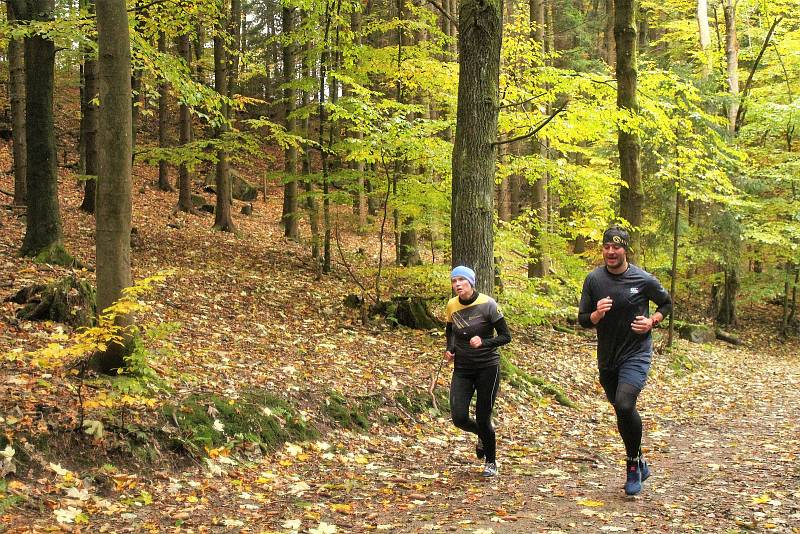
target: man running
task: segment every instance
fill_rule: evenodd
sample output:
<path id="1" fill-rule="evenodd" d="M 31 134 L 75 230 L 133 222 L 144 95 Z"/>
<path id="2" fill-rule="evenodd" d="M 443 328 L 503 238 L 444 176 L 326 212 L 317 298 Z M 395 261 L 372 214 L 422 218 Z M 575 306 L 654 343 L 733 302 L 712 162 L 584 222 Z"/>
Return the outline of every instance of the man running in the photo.
<path id="1" fill-rule="evenodd" d="M 636 409 L 637 398 L 645 384 L 652 359 L 652 339 L 651 330 L 672 311 L 672 299 L 655 277 L 636 266 L 628 263 L 629 233 L 618 227 L 612 227 L 603 234 L 603 252 L 604 265 L 595 269 L 586 277 L 580 302 L 578 319 L 583 328 L 597 328 L 597 354 L 600 382 L 609 401 L 615 408 L 618 429 L 624 443 L 627 455 L 625 493 L 633 496 L 641 492 L 642 482 L 650 476 L 650 470 L 641 453 L 642 421 Z M 657 309 L 653 315 L 649 316 L 649 301 L 656 303 Z"/>
<path id="2" fill-rule="evenodd" d="M 476 454 L 479 459 L 486 457 L 482 477 L 492 477 L 497 475 L 495 428 L 492 423 L 492 411 L 499 388 L 499 368 L 500 356 L 497 348 L 510 342 L 511 336 L 503 316 L 495 300 L 475 290 L 476 277 L 473 270 L 464 266 L 456 266 L 450 274 L 452 288 L 456 295 L 448 303 L 446 309 L 446 333 L 447 345 L 445 356 L 448 361 L 455 360 L 450 391 L 450 404 L 453 424 L 460 429 L 477 434 Z M 477 393 L 475 419 L 468 416 L 471 399 Z"/>

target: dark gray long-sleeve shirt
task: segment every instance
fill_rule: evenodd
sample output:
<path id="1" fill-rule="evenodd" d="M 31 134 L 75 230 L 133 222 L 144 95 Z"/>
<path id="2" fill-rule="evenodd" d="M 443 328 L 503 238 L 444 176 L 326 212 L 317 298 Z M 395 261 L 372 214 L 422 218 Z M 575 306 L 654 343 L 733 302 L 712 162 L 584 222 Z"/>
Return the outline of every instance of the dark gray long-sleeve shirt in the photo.
<path id="1" fill-rule="evenodd" d="M 610 273 L 604 265 L 595 269 L 585 279 L 579 307 L 578 321 L 585 328 L 597 328 L 598 346 L 597 350 L 598 366 L 602 369 L 614 369 L 627 360 L 634 357 L 650 360 L 652 352 L 652 333 L 638 334 L 631 329 L 631 324 L 638 315 L 649 316 L 649 301 L 654 302 L 658 306 L 657 311 L 665 317 L 672 311 L 672 301 L 670 296 L 655 277 L 637 266 L 630 265 L 626 271 L 618 275 Z M 596 310 L 597 302 L 606 297 L 612 297 L 612 307 L 596 326 L 591 321 L 590 314 Z"/>

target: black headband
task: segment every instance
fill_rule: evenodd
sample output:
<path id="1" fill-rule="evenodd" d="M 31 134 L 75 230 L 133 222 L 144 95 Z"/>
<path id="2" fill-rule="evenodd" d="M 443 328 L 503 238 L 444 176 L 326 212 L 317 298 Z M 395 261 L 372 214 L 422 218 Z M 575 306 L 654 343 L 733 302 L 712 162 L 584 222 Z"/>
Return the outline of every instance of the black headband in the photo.
<path id="1" fill-rule="evenodd" d="M 627 231 L 617 227 L 612 227 L 605 231 L 603 237 L 603 244 L 609 243 L 621 246 L 627 250 L 628 250 L 630 237 Z"/>

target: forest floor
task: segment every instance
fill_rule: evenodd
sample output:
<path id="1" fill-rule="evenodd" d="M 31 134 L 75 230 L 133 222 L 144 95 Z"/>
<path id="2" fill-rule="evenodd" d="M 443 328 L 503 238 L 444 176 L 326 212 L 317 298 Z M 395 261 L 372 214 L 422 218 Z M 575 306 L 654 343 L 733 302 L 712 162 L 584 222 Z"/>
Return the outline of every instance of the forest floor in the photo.
<path id="1" fill-rule="evenodd" d="M 742 307 L 741 345 L 678 343 L 672 354 L 656 353 L 649 383 L 639 399 L 645 426 L 644 449 L 653 471 L 640 497 L 624 497 L 624 455 L 612 412 L 597 383 L 592 332 L 560 333 L 547 328 L 517 329 L 507 355 L 520 368 L 561 388 L 576 406 L 565 407 L 543 392 L 502 384 L 496 410 L 500 476 L 482 480 L 472 438 L 453 428 L 446 415 L 401 405 L 399 394 L 424 397 L 443 350 L 441 333 L 392 328 L 377 321 L 363 327 L 356 311 L 342 305 L 346 294 L 357 292 L 342 267 L 316 281 L 308 244 L 285 240 L 278 224 L 281 202 L 279 189 L 254 203 L 253 216 L 237 216 L 239 236 L 212 232 L 213 216 L 170 215 L 176 197 L 152 187 L 153 174 L 140 168 L 134 191 L 134 222 L 141 240 L 132 253 L 136 280 L 168 268 L 176 271 L 147 299 L 154 307 L 142 320 L 181 323 L 170 336 L 176 353 L 153 364 L 173 385 L 171 392 L 154 394 L 159 403 L 176 402 L 191 395 L 217 395 L 233 406 L 250 390 L 268 391 L 291 402 L 321 434 L 309 440 L 283 443 L 270 453 L 246 446 L 208 448 L 205 455 L 178 454 L 154 443 L 146 457 L 138 453 L 156 432 L 169 433 L 170 420 L 157 410 L 106 404 L 101 380 L 83 389 L 88 418 L 103 420 L 108 430 L 101 440 L 73 430 L 79 421 L 76 382 L 62 371 L 33 366 L 25 354 L 69 333 L 59 325 L 15 320 L 16 305 L 5 301 L 0 311 L 0 429 L 16 452 L 13 472 L 0 481 L 0 532 L 306 532 L 313 533 L 382 531 L 535 532 L 800 532 L 800 343 L 777 339 L 774 326 L 779 309 Z M 24 220 L 0 209 L 0 286 L 4 297 L 31 283 L 62 276 L 66 269 L 36 264 L 15 254 L 24 236 Z M 65 175 L 60 186 L 66 248 L 88 266 L 94 265 L 93 218 L 79 211 L 80 194 L 73 180 Z M 352 402 L 375 402 L 369 429 L 347 429 L 330 417 L 331 390 Z M 343 247 L 351 253 L 362 245 L 358 236 L 344 236 Z M 450 383 L 446 369 L 438 380 L 443 391 Z M 0 178 L 0 189 L 11 189 L 9 176 Z"/>

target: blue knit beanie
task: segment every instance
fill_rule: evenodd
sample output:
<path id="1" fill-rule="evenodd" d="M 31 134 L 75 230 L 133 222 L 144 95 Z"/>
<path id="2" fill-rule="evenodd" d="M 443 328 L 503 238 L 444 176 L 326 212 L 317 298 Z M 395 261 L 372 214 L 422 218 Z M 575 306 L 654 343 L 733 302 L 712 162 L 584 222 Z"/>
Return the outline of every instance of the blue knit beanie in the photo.
<path id="1" fill-rule="evenodd" d="M 456 266 L 452 271 L 450 275 L 451 280 L 456 277 L 463 277 L 474 287 L 476 283 L 476 277 L 475 272 L 471 269 L 465 266 Z"/>

